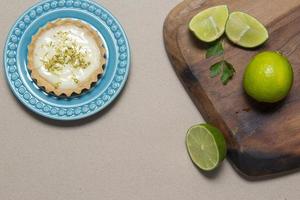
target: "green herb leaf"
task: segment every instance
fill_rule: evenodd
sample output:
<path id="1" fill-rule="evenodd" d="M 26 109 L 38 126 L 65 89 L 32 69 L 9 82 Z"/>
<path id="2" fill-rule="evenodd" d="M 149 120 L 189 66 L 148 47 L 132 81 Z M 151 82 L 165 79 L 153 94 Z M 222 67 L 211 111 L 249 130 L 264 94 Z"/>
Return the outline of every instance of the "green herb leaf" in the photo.
<path id="1" fill-rule="evenodd" d="M 222 80 L 223 85 L 226 85 L 227 84 L 229 80 L 231 80 L 235 72 L 235 70 L 232 64 L 231 64 L 226 61 L 222 61 L 224 62 L 223 69 L 223 73 L 221 77 L 221 82 Z"/>
<path id="2" fill-rule="evenodd" d="M 209 58 L 210 57 L 222 55 L 224 52 L 223 44 L 222 40 L 217 40 L 219 41 L 214 42 L 211 47 L 208 48 L 206 54 L 206 58 Z"/>
<path id="3" fill-rule="evenodd" d="M 214 64 L 210 67 L 210 77 L 213 78 L 219 75 L 220 74 L 221 74 L 223 67 L 225 63 L 225 61 L 222 61 L 218 62 Z"/>
<path id="4" fill-rule="evenodd" d="M 234 77 L 235 70 L 233 66 L 233 65 L 228 62 L 223 58 L 222 60 L 214 64 L 210 67 L 210 77 L 213 78 L 221 74 L 221 80 L 224 86 L 225 85 L 232 79 L 233 75 Z M 223 40 L 221 39 L 212 44 L 207 50 L 206 54 L 206 58 L 209 58 L 215 56 L 219 56 L 224 54 Z"/>
<path id="5" fill-rule="evenodd" d="M 232 79 L 232 78 L 235 72 L 233 65 L 228 62 L 224 60 L 221 61 L 214 64 L 210 67 L 210 74 L 211 78 L 213 78 L 221 74 L 222 72 L 221 80 L 224 86 L 225 85 Z"/>

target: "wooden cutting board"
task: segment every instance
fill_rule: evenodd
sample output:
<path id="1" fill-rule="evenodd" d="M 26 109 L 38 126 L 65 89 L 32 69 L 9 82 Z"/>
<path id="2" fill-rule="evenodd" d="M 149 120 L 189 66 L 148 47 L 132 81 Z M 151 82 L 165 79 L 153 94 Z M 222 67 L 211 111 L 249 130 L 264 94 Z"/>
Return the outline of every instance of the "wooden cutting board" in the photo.
<path id="1" fill-rule="evenodd" d="M 186 0 L 174 8 L 166 19 L 164 26 L 164 40 L 166 49 L 171 62 L 180 80 L 206 121 L 212 123 L 223 131 L 229 147 L 228 156 L 235 168 L 244 175 L 252 177 L 259 177 L 293 171 L 300 167 L 300 0 L 234 0 Z M 226 4 L 232 12 L 237 10 L 249 13 L 259 19 L 269 30 L 270 38 L 265 45 L 254 50 L 247 50 L 239 48 L 226 41 L 225 48 L 225 58 L 235 66 L 236 74 L 227 86 L 223 86 L 218 78 L 210 79 L 209 74 L 209 66 L 221 58 L 205 59 L 205 45 L 197 40 L 188 30 L 188 23 L 195 14 L 206 8 L 222 4 Z M 260 104 L 247 97 L 242 88 L 242 78 L 245 67 L 254 55 L 262 50 L 277 50 L 287 56 L 293 66 L 295 76 L 294 85 L 290 94 L 283 102 L 273 105 Z"/>

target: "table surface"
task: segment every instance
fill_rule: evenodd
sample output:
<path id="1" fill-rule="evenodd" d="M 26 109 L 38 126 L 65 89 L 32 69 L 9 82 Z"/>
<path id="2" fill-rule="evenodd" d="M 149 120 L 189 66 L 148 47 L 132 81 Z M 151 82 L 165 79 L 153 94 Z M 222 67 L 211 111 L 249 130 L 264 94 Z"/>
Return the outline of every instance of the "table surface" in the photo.
<path id="1" fill-rule="evenodd" d="M 96 200 L 100 199 L 119 200 L 185 199 L 194 200 L 204 199 L 283 200 L 298 200 L 300 195 L 300 172 L 272 179 L 259 181 L 249 181 L 239 176 L 227 161 L 216 171 L 211 174 L 202 174 L 190 161 L 184 143 L 186 130 L 193 124 L 203 122 L 202 118 L 191 101 L 178 80 L 169 62 L 165 52 L 162 37 L 162 28 L 164 19 L 168 13 L 181 0 L 103 0 L 97 1 L 110 10 L 119 19 L 127 33 L 132 51 L 132 61 L 131 70 L 128 82 L 119 99 L 108 109 L 96 116 L 76 123 L 56 122 L 45 119 L 33 114 L 21 105 L 12 94 L 5 80 L 3 66 L 0 72 L 0 177 L 0 199 L 17 200 L 31 200 L 35 199 L 50 200 Z M 9 29 L 19 15 L 38 0 L 0 0 L 0 46 L 2 51 Z"/>

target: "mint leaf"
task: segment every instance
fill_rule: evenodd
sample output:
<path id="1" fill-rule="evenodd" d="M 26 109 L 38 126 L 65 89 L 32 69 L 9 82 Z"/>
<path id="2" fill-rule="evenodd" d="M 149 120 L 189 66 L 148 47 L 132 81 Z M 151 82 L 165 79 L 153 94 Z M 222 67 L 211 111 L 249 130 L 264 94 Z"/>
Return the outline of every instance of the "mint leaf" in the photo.
<path id="1" fill-rule="evenodd" d="M 210 77 L 213 78 L 221 74 L 222 72 L 221 78 L 221 80 L 224 86 L 225 85 L 232 79 L 233 75 L 234 77 L 235 70 L 232 64 L 231 64 L 225 60 L 223 60 L 214 64 L 210 67 Z"/>
<path id="2" fill-rule="evenodd" d="M 223 85 L 226 85 L 227 84 L 229 80 L 231 80 L 235 72 L 235 70 L 232 64 L 231 64 L 226 61 L 222 61 L 224 62 L 223 69 L 223 73 L 221 77 L 221 82 L 222 80 Z"/>
<path id="3" fill-rule="evenodd" d="M 222 55 L 224 52 L 224 50 L 222 40 L 217 40 L 219 41 L 214 42 L 211 47 L 208 48 L 206 54 L 206 58 L 209 58 L 210 57 Z"/>
<path id="4" fill-rule="evenodd" d="M 217 76 L 222 72 L 224 64 L 225 64 L 225 61 L 221 61 L 219 62 L 218 62 L 214 64 L 210 67 L 210 77 L 213 78 Z"/>
<path id="5" fill-rule="evenodd" d="M 227 85 L 227 84 L 232 78 L 234 76 L 235 70 L 232 64 L 226 61 L 223 56 L 223 59 L 220 61 L 214 64 L 210 67 L 210 77 L 213 78 L 221 74 L 221 78 L 220 78 L 223 84 L 223 85 Z M 215 42 L 207 49 L 206 54 L 206 58 L 222 55 L 224 54 L 223 42 L 222 39 Z"/>

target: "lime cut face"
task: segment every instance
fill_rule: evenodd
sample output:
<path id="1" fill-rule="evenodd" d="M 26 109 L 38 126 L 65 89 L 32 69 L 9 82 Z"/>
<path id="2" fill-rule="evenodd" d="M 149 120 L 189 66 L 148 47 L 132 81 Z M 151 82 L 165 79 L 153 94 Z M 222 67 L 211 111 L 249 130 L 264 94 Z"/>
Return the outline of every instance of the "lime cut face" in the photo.
<path id="1" fill-rule="evenodd" d="M 220 163 L 225 158 L 227 149 L 225 140 L 223 134 L 216 128 L 208 124 L 201 124 L 193 126 L 189 129 L 186 138 L 186 143 L 189 154 L 192 160 L 196 166 L 205 171 L 210 171 L 216 168 Z"/>
<path id="2" fill-rule="evenodd" d="M 217 6 L 209 8 L 200 12 L 195 16 L 192 19 L 189 24 L 189 29 L 194 33 L 197 38 L 205 42 L 212 42 L 216 40 L 222 36 L 225 31 L 225 27 L 229 14 L 228 7 L 225 5 L 219 5 L 221 6 Z"/>
<path id="3" fill-rule="evenodd" d="M 230 15 L 226 25 L 226 34 L 229 39 L 234 43 L 240 46 L 247 48 L 253 48 L 258 46 L 264 43 L 268 38 L 268 32 L 264 25 L 260 23 L 257 19 L 245 13 L 241 12 L 234 12 L 230 14 Z"/>
<path id="4" fill-rule="evenodd" d="M 274 103 L 279 101 L 285 98 L 288 94 L 293 84 L 293 70 L 291 65 L 286 57 L 277 52 L 270 51 L 266 51 L 256 55 L 251 61 L 248 65 L 245 71 L 243 81 L 243 85 L 245 90 L 247 94 L 256 100 L 260 102 L 270 103 Z"/>

